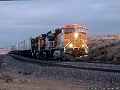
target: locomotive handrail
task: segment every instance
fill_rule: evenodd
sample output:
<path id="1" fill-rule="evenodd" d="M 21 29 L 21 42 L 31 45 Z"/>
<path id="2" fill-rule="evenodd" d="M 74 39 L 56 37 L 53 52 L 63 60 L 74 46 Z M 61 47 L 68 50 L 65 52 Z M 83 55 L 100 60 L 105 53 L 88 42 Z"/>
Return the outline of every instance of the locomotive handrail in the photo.
<path id="1" fill-rule="evenodd" d="M 86 44 L 85 44 L 83 39 L 81 39 L 85 47 L 88 48 Z"/>
<path id="2" fill-rule="evenodd" d="M 65 48 L 72 42 L 71 38 L 70 41 L 68 43 L 64 48 L 64 52 L 65 52 Z"/>

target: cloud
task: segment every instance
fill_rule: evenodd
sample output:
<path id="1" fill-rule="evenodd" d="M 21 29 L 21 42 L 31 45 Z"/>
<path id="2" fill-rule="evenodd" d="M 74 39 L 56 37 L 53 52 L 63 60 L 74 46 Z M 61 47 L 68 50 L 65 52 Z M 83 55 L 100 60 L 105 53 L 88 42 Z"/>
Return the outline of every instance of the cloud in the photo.
<path id="1" fill-rule="evenodd" d="M 0 40 L 4 42 L 3 45 L 2 43 L 0 47 L 6 45 L 6 42 L 3 41 L 9 40 L 11 41 L 15 39 L 14 44 L 29 37 L 39 35 L 37 34 L 45 33 L 50 30 L 55 30 L 53 29 L 59 28 L 67 24 L 72 24 L 76 23 L 77 24 L 86 26 L 88 29 L 88 35 L 99 34 L 105 34 L 116 33 L 120 33 L 119 27 L 120 25 L 120 9 L 119 11 L 120 5 L 119 6 L 120 1 L 118 0 L 113 1 L 111 0 L 87 0 L 83 1 L 77 0 L 66 0 L 58 1 L 54 0 L 42 1 L 37 0 L 35 1 L 15 1 L 1 2 L 0 5 L 0 37 L 4 38 Z M 11 45 L 14 43 L 12 42 L 9 44 Z"/>

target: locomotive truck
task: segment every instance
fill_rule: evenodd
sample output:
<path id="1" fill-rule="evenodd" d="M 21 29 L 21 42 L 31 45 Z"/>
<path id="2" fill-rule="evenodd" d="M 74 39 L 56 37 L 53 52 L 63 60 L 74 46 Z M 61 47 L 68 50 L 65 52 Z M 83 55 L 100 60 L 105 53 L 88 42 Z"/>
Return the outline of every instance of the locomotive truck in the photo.
<path id="1" fill-rule="evenodd" d="M 85 26 L 81 26 L 76 24 L 71 24 L 73 25 L 67 25 L 61 28 L 56 28 L 58 29 L 52 30 L 50 31 L 45 34 L 42 34 L 36 37 L 31 37 L 28 39 L 11 47 L 11 53 L 18 54 L 26 56 L 29 56 L 37 58 L 55 59 L 60 59 L 67 60 L 65 59 L 74 60 L 77 58 L 78 58 L 82 57 L 87 56 L 88 52 L 87 41 L 88 40 L 87 33 L 87 28 Z"/>

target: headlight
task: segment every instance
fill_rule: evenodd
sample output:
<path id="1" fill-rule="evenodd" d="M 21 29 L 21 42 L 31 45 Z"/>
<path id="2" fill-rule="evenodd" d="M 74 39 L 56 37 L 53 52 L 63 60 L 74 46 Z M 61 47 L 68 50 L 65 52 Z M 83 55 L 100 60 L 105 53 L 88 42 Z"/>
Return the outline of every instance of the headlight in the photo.
<path id="1" fill-rule="evenodd" d="M 74 37 L 78 37 L 78 33 L 76 33 L 75 32 Z"/>
<path id="2" fill-rule="evenodd" d="M 72 48 L 73 46 L 73 44 L 69 44 L 69 47 Z"/>
<path id="3" fill-rule="evenodd" d="M 83 47 L 84 47 L 83 43 L 82 46 Z"/>

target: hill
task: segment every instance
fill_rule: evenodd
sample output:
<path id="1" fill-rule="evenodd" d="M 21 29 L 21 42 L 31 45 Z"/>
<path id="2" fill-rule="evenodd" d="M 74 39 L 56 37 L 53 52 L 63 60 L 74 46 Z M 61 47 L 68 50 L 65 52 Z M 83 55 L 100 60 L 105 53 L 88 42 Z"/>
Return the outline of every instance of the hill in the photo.
<path id="1" fill-rule="evenodd" d="M 88 42 L 89 52 L 88 57 L 84 60 L 92 61 L 90 60 L 97 61 L 107 61 L 120 62 L 120 34 L 114 34 L 112 35 L 97 35 L 89 36 Z"/>

